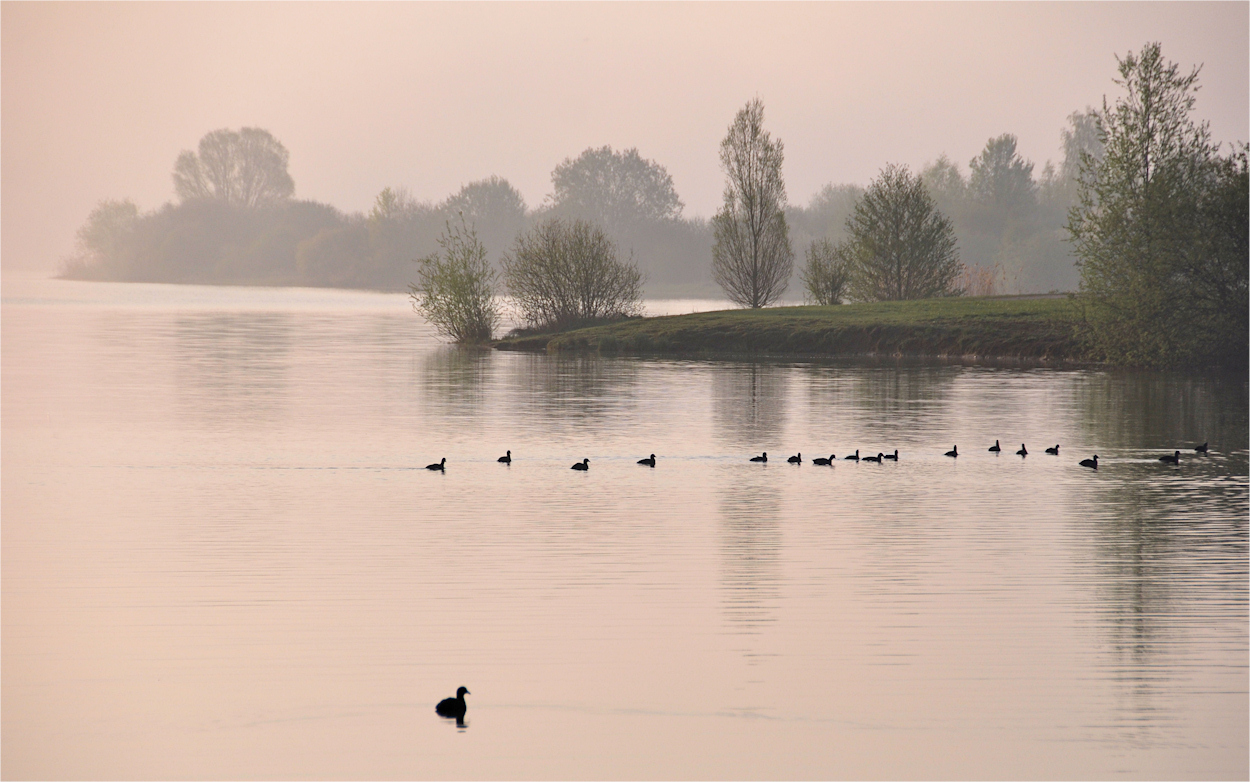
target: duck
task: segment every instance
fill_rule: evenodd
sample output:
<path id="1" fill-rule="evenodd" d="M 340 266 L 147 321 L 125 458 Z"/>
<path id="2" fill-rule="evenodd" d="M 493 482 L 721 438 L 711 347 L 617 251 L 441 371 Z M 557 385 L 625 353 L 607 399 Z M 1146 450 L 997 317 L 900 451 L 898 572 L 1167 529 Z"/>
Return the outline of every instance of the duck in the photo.
<path id="1" fill-rule="evenodd" d="M 1180 453 L 1178 449 L 1173 455 L 1165 455 L 1158 458 L 1159 461 L 1171 464 L 1179 465 L 1179 459 Z"/>
<path id="2" fill-rule="evenodd" d="M 1058 444 L 1052 448 L 1046 448 L 1045 451 L 1048 454 L 1055 455 L 1059 455 L 1059 446 Z"/>
<path id="3" fill-rule="evenodd" d="M 802 464 L 801 451 L 798 455 L 792 456 L 787 459 L 787 462 L 791 464 Z"/>
<path id="4" fill-rule="evenodd" d="M 496 460 L 501 463 L 510 464 L 512 460 L 510 450 L 508 450 L 505 456 L 500 457 Z"/>
<path id="5" fill-rule="evenodd" d="M 471 694 L 464 686 L 458 688 L 455 697 L 445 698 L 436 705 L 435 710 L 438 715 L 447 718 L 463 719 L 467 709 L 467 705 L 464 699 L 464 695 Z"/>
<path id="6" fill-rule="evenodd" d="M 958 457 L 957 449 L 957 445 L 953 446 L 952 450 L 948 451 L 943 455 L 950 457 Z"/>
<path id="7" fill-rule="evenodd" d="M 883 458 L 883 454 L 878 452 L 878 455 L 874 457 L 873 456 L 863 457 L 862 461 L 865 461 L 877 463 L 881 463 Z"/>
<path id="8" fill-rule="evenodd" d="M 1204 442 L 1202 445 L 1194 447 L 1194 451 L 1197 453 L 1208 454 L 1208 442 Z"/>
<path id="9" fill-rule="evenodd" d="M 830 454 L 829 458 L 817 457 L 812 461 L 813 465 L 830 466 L 836 458 L 835 454 Z"/>
<path id="10" fill-rule="evenodd" d="M 582 462 L 573 464 L 571 467 L 572 470 L 584 471 L 588 471 L 588 458 L 584 458 Z"/>
<path id="11" fill-rule="evenodd" d="M 996 438 L 995 445 L 989 448 L 987 451 L 997 453 L 1001 451 L 1001 448 L 998 440 Z"/>
<path id="12" fill-rule="evenodd" d="M 895 449 L 893 455 L 887 454 L 883 455 L 883 459 L 889 460 L 898 461 L 898 451 L 899 450 Z"/>
<path id="13" fill-rule="evenodd" d="M 767 463 L 767 452 L 763 452 L 761 456 L 753 457 L 749 460 L 752 462 Z"/>
<path id="14" fill-rule="evenodd" d="M 1096 454 L 1090 459 L 1086 459 L 1079 462 L 1079 466 L 1088 467 L 1097 470 L 1098 466 L 1098 458 L 1099 458 Z"/>
<path id="15" fill-rule="evenodd" d="M 860 449 L 856 449 L 855 453 L 844 458 L 844 460 L 849 460 L 860 461 L 859 450 Z"/>
<path id="16" fill-rule="evenodd" d="M 433 471 L 444 471 L 446 458 L 444 456 L 439 463 L 435 463 L 427 465 L 425 469 Z"/>
<path id="17" fill-rule="evenodd" d="M 647 458 L 641 459 L 636 462 L 640 465 L 645 465 L 651 467 L 655 467 L 656 463 L 655 453 L 653 453 Z"/>
<path id="18" fill-rule="evenodd" d="M 1021 448 L 1016 453 L 1016 455 L 1027 456 L 1028 454 L 1027 450 L 1023 442 Z"/>

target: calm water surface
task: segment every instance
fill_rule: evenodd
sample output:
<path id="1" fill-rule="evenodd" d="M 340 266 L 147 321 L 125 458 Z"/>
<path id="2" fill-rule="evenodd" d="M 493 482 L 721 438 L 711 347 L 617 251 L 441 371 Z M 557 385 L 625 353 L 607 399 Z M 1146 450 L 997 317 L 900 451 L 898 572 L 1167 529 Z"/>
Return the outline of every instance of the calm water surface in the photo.
<path id="1" fill-rule="evenodd" d="M 4 778 L 1247 778 L 1248 764 L 1247 388 L 1244 380 L 1150 374 L 856 363 L 744 362 L 575 358 L 460 351 L 441 345 L 400 296 L 352 292 L 96 284 L 5 279 L 3 288 L 2 769 Z M 784 457 L 841 455 L 899 450 L 899 463 L 788 466 Z M 432 711 L 461 684 L 472 692 L 463 730 Z M 1167 467 L 1156 456 L 1207 440 L 1212 454 Z M 1097 452 L 1097 473 L 1075 464 Z M 445 475 L 421 469 L 446 456 Z M 690 301 L 653 305 L 688 312 Z M 654 470 L 633 463 L 654 451 Z M 768 450 L 767 466 L 746 460 Z"/>

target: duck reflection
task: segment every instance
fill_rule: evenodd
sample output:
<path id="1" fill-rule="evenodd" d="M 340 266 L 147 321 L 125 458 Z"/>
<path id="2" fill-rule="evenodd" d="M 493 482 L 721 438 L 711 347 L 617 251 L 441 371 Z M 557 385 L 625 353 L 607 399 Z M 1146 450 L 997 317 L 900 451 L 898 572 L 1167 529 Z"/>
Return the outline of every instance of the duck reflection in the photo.
<path id="1" fill-rule="evenodd" d="M 769 483 L 765 476 L 755 474 L 744 482 L 731 484 L 722 490 L 719 504 L 720 518 L 721 586 L 724 593 L 723 604 L 726 619 L 737 632 L 749 635 L 759 634 L 766 625 L 774 621 L 780 594 L 780 583 L 782 536 L 780 520 L 781 506 L 780 490 Z"/>
<path id="2" fill-rule="evenodd" d="M 790 367 L 773 364 L 753 362 L 727 364 L 717 368 L 713 375 L 713 415 L 718 435 L 726 444 L 735 448 L 756 451 L 774 441 L 783 432 Z"/>

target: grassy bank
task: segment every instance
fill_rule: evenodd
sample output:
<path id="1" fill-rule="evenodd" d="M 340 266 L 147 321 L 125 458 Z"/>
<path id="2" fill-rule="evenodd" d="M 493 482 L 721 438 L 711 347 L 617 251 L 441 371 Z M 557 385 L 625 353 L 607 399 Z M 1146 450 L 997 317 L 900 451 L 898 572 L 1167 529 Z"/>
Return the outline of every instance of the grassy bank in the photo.
<path id="1" fill-rule="evenodd" d="M 1057 363 L 1086 361 L 1086 350 L 1075 334 L 1078 312 L 1067 298 L 989 297 L 856 304 L 824 307 L 811 306 L 722 311 L 629 320 L 554 334 L 506 338 L 495 343 L 497 349 L 556 352 L 598 352 L 606 354 L 873 356 L 949 357 Z"/>

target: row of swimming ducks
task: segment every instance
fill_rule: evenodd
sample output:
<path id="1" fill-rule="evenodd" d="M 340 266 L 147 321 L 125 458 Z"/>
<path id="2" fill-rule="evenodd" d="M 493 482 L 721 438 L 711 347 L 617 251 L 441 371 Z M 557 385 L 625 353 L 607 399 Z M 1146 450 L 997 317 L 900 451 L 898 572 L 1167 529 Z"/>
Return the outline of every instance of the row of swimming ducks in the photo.
<path id="1" fill-rule="evenodd" d="M 842 458 L 844 460 L 880 463 L 884 460 L 898 461 L 898 451 L 896 448 L 892 455 L 879 452 L 876 456 L 860 456 L 860 452 L 857 448 L 854 454 Z M 1177 449 L 1173 454 L 1159 457 L 1157 461 L 1173 464 L 1179 464 L 1181 452 Z M 827 458 L 819 457 L 812 460 L 812 465 L 831 466 L 837 459 L 833 453 Z M 1080 466 L 1097 469 L 1099 456 L 1095 454 L 1091 459 L 1085 459 L 1079 462 Z M 638 460 L 637 464 L 652 467 L 656 467 L 656 457 L 653 452 L 649 457 Z M 440 462 L 427 465 L 425 469 L 433 471 L 444 471 L 446 460 L 445 456 Z M 589 471 L 589 459 L 571 465 L 572 470 Z M 758 456 L 752 458 L 748 461 L 767 464 L 768 458 L 767 451 Z M 803 460 L 800 453 L 786 459 L 789 464 L 801 464 Z M 998 439 L 987 451 L 998 454 L 1003 450 Z M 1060 445 L 1044 449 L 1046 454 L 1059 456 Z M 510 449 L 505 455 L 496 460 L 501 463 L 510 464 L 512 460 Z M 1192 448 L 1197 453 L 1208 454 L 1208 443 Z M 957 445 L 943 455 L 954 458 L 959 456 Z M 1029 453 L 1023 442 L 1016 454 L 1024 458 Z"/>

